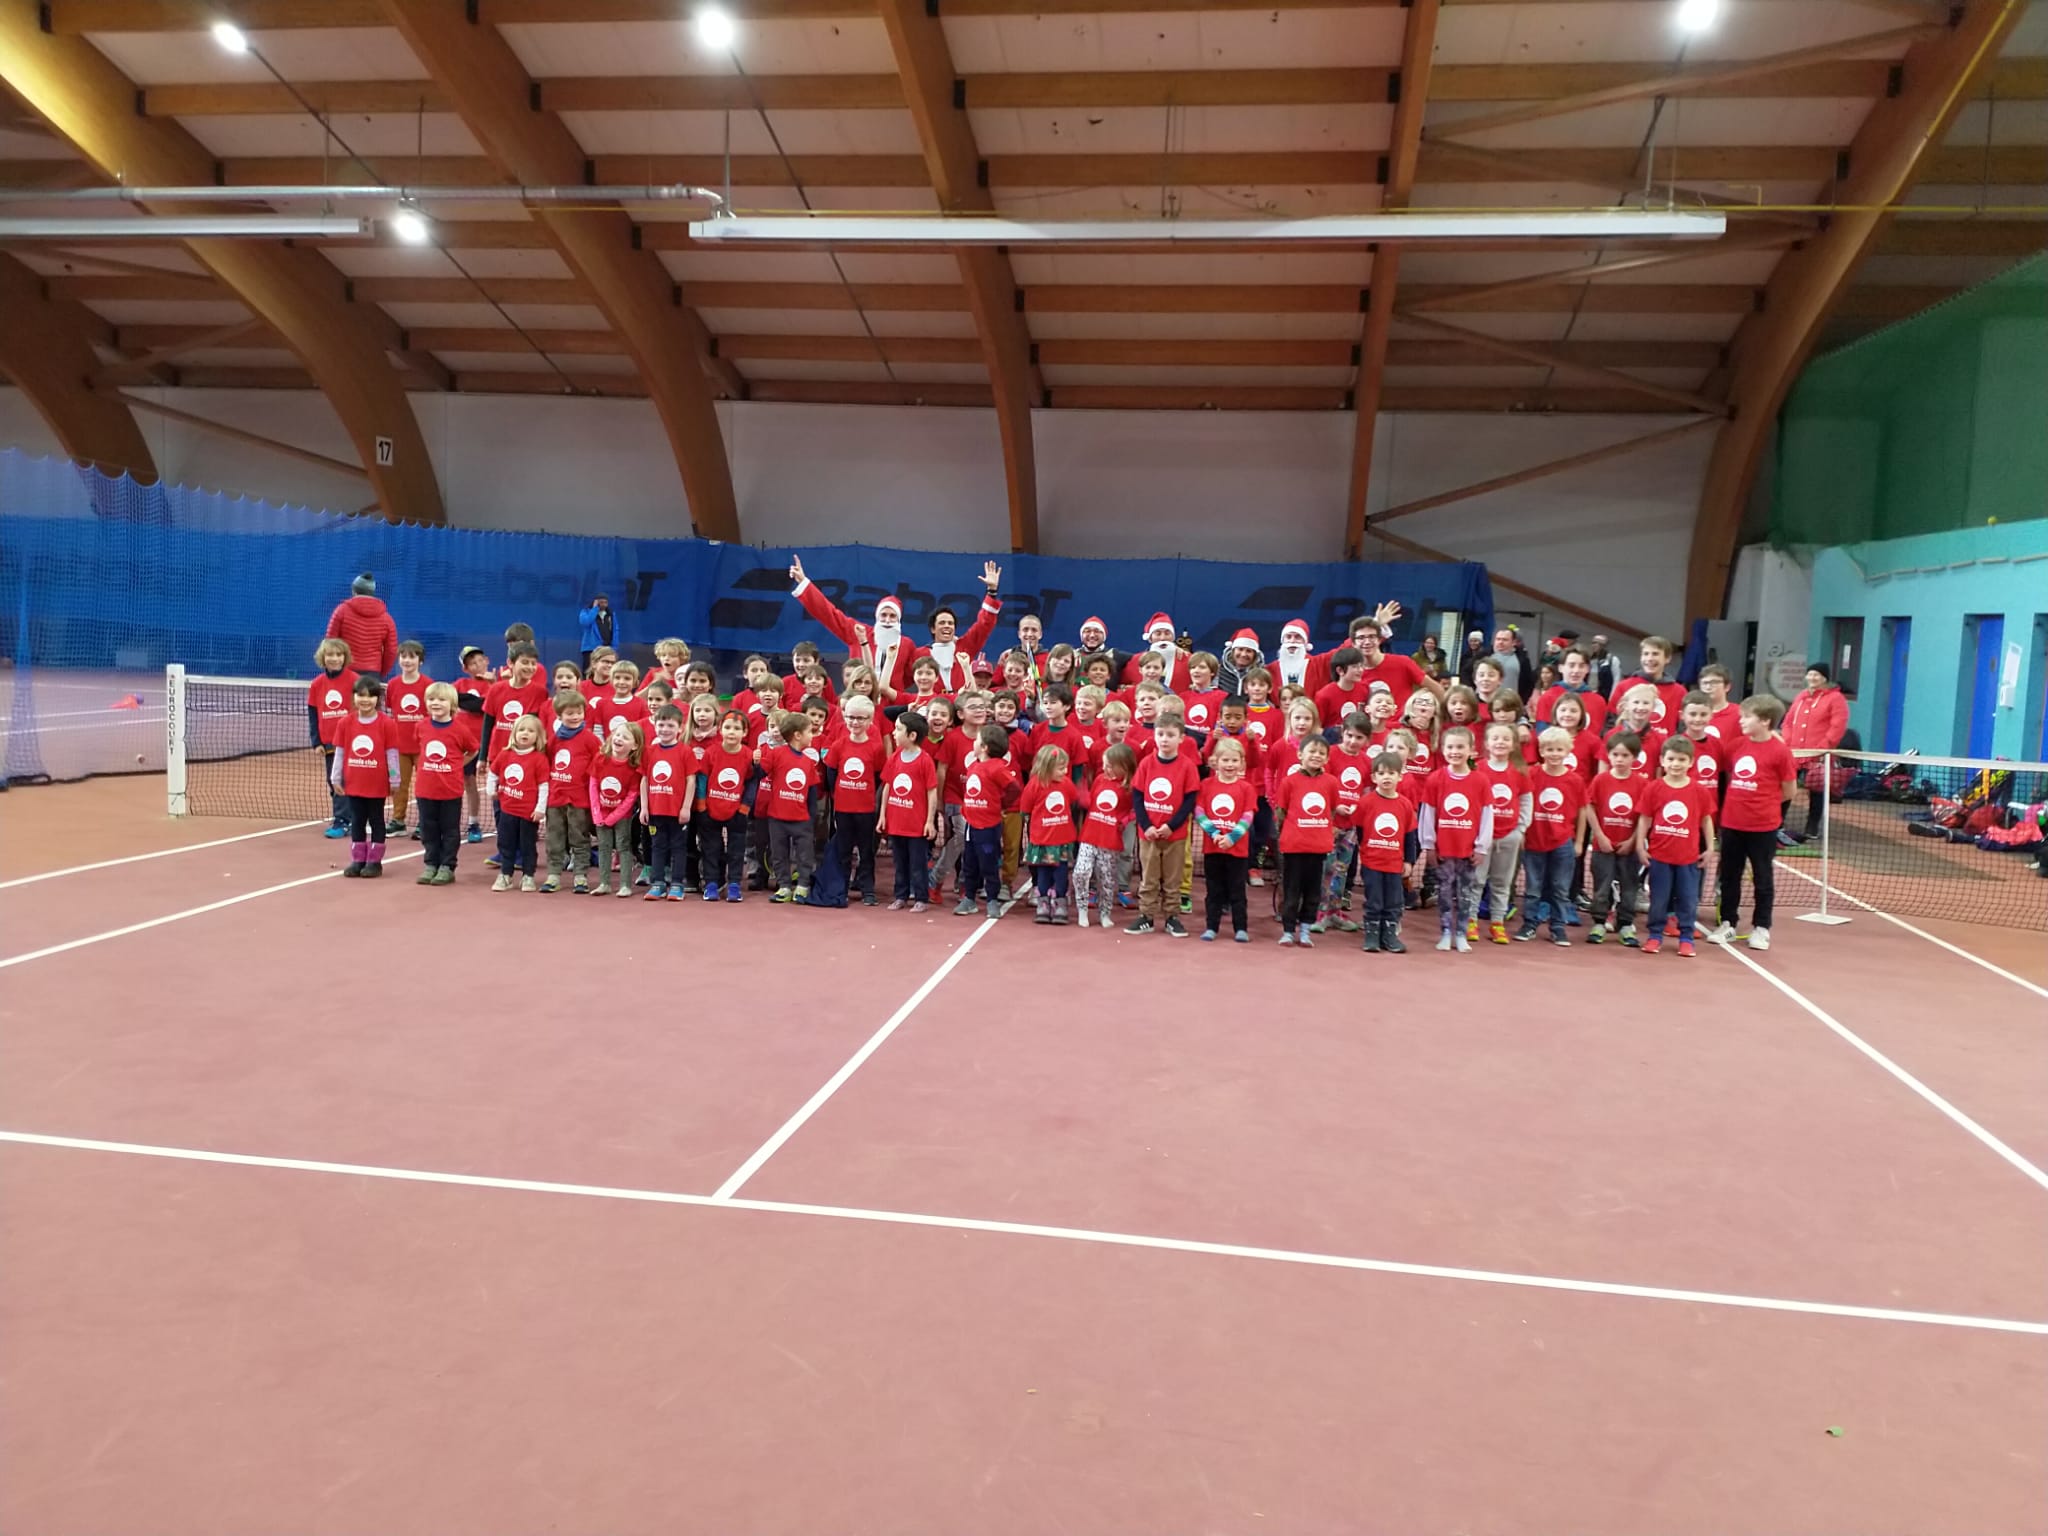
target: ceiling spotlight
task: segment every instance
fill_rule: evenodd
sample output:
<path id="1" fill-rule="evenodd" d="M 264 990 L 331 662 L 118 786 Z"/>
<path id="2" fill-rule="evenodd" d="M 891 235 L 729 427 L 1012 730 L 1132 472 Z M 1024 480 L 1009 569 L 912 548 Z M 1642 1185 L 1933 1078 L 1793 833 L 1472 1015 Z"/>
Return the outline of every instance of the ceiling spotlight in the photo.
<path id="1" fill-rule="evenodd" d="M 227 52 L 239 55 L 248 53 L 250 45 L 244 32 L 233 23 L 223 20 L 213 24 L 211 32 L 216 43 Z"/>
<path id="2" fill-rule="evenodd" d="M 698 36 L 706 47 L 720 51 L 729 50 L 735 42 L 737 33 L 735 22 L 729 13 L 716 6 L 706 6 L 695 13 L 694 21 Z"/>
<path id="3" fill-rule="evenodd" d="M 1702 33 L 1712 28 L 1718 19 L 1720 10 L 1720 0 L 1680 0 L 1676 20 L 1680 30 L 1690 33 Z"/>
<path id="4" fill-rule="evenodd" d="M 403 244 L 420 245 L 428 242 L 431 232 L 428 220 L 415 208 L 408 206 L 401 206 L 389 221 L 390 230 Z"/>

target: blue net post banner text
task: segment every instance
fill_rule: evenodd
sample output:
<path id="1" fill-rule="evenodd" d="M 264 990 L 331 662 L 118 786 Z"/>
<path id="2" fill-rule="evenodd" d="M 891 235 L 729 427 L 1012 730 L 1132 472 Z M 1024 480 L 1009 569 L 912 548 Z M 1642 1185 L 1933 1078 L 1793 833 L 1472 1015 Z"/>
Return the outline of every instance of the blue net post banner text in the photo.
<path id="1" fill-rule="evenodd" d="M 194 671 L 245 676 L 301 676 L 311 670 L 311 648 L 357 572 L 371 571 L 402 635 L 425 643 L 430 675 L 453 676 L 459 646 L 480 643 L 497 659 L 504 626 L 518 619 L 534 625 L 545 661 L 573 658 L 579 650 L 579 609 L 601 591 L 617 612 L 622 648 L 634 654 L 668 634 L 713 651 L 783 653 L 804 638 L 841 651 L 790 595 L 789 550 L 713 543 L 423 527 L 275 505 L 175 487 L 147 486 L 13 450 L 0 453 L 0 623 L 9 630 L 0 653 L 41 666 L 139 669 L 178 660 Z M 1219 650 L 1239 628 L 1254 628 L 1270 655 L 1286 620 L 1304 617 L 1318 649 L 1340 644 L 1352 618 L 1391 598 L 1406 610 L 1398 645 L 1408 650 L 1443 612 L 1458 612 L 1468 628 L 1491 629 L 1492 596 L 1480 564 L 1404 563 L 1244 564 L 1183 559 L 1095 560 L 996 554 L 1003 568 L 1004 615 L 995 643 L 1009 644 L 1018 617 L 1040 615 L 1048 644 L 1074 640 L 1085 617 L 1100 616 L 1117 648 L 1141 648 L 1143 622 L 1162 609 L 1203 649 Z M 922 640 L 933 608 L 951 604 L 965 628 L 980 600 L 981 555 L 854 545 L 799 550 L 818 587 L 862 623 L 885 592 L 903 602 L 905 632 Z"/>

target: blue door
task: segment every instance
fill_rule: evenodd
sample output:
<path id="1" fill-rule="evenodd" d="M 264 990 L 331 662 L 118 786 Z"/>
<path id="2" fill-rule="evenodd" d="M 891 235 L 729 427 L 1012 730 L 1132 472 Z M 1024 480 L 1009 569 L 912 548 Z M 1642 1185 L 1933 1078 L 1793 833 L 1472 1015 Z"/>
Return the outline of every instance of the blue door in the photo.
<path id="1" fill-rule="evenodd" d="M 2003 618 L 1997 615 L 1983 615 L 1974 617 L 1975 643 L 1971 711 L 1967 753 L 1972 758 L 1987 759 L 1992 756 L 1997 692 L 2003 645 Z"/>
<path id="2" fill-rule="evenodd" d="M 1882 724 L 1882 750 L 1888 753 L 1899 751 L 1902 740 L 1912 621 L 1907 616 L 1885 620 L 1885 638 L 1890 654 L 1885 679 L 1885 712 Z"/>

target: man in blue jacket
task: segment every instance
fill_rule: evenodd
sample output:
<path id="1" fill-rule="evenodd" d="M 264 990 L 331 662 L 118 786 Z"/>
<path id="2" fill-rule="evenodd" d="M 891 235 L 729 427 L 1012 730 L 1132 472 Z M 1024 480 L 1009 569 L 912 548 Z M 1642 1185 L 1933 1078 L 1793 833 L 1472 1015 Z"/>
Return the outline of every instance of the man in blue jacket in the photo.
<path id="1" fill-rule="evenodd" d="M 584 673 L 588 675 L 593 652 L 600 647 L 617 649 L 615 618 L 606 595 L 600 593 L 593 598 L 590 605 L 581 609 L 579 615 L 581 630 L 580 640 Z"/>

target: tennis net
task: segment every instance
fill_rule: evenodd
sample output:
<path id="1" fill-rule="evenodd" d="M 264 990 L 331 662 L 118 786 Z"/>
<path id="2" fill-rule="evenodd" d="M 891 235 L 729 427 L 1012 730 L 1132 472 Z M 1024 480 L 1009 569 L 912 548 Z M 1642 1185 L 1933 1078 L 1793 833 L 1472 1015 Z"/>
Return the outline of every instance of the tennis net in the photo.
<path id="1" fill-rule="evenodd" d="M 308 728 L 307 683 L 298 680 L 227 677 L 188 673 L 176 663 L 165 669 L 165 761 L 170 814 L 299 821 L 328 818 L 331 804 L 322 755 Z"/>
<path id="2" fill-rule="evenodd" d="M 2048 932 L 2048 764 L 1831 751 L 1801 754 L 1801 784 L 1787 815 L 1787 826 L 1804 840 L 1779 852 L 1776 892 L 1780 907 L 1849 919 L 1860 910 Z"/>

